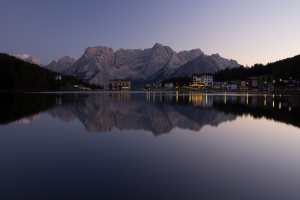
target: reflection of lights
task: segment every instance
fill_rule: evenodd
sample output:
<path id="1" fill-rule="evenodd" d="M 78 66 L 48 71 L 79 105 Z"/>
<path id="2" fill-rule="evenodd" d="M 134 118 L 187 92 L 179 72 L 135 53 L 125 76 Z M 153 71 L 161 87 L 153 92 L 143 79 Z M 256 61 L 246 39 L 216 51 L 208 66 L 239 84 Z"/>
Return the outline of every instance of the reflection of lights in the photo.
<path id="1" fill-rule="evenodd" d="M 279 109 L 281 109 L 281 102 L 279 102 Z"/>
<path id="2" fill-rule="evenodd" d="M 226 104 L 226 93 L 225 91 L 224 98 L 224 104 Z"/>
<path id="3" fill-rule="evenodd" d="M 274 107 L 274 99 L 273 101 L 273 109 Z"/>
<path id="4" fill-rule="evenodd" d="M 247 92 L 246 99 L 246 103 L 248 106 L 248 94 Z"/>
<path id="5" fill-rule="evenodd" d="M 150 93 L 148 91 L 146 94 L 146 100 L 149 101 L 150 101 Z"/>
<path id="6" fill-rule="evenodd" d="M 289 111 L 291 111 L 291 105 L 289 108 Z"/>

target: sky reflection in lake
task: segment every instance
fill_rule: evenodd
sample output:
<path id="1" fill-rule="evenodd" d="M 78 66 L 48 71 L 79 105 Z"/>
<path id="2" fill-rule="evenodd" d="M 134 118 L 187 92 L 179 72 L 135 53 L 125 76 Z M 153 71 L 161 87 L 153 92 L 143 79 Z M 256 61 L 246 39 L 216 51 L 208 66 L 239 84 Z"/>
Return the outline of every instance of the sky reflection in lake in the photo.
<path id="1" fill-rule="evenodd" d="M 34 111 L 31 116 L 23 119 L 20 113 L 15 117 L 9 116 L 14 121 L 7 124 L 8 118 L 0 127 L 0 199 L 54 199 L 58 198 L 87 199 L 99 198 L 112 199 L 219 199 L 298 199 L 300 195 L 298 188 L 300 181 L 299 165 L 300 139 L 298 120 L 290 120 L 299 116 L 298 98 L 279 96 L 248 96 L 248 105 L 246 96 L 227 96 L 225 101 L 225 95 L 165 95 L 140 93 L 123 95 L 117 94 L 92 93 L 88 94 L 47 95 L 43 97 L 27 97 L 29 102 L 44 101 L 39 112 Z"/>

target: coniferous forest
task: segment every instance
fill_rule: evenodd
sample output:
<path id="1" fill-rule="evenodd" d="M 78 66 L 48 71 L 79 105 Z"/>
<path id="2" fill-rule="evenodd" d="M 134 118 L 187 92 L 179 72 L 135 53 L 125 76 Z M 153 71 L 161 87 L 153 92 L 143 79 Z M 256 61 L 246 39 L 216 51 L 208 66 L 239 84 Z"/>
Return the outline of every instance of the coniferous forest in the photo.
<path id="1" fill-rule="evenodd" d="M 219 71 L 214 74 L 214 81 L 226 81 L 240 79 L 247 77 L 252 77 L 266 75 L 271 75 L 276 82 L 281 79 L 297 79 L 300 75 L 300 55 L 296 56 L 271 63 L 265 64 L 267 65 L 259 64 L 255 64 L 255 65 L 251 67 L 247 67 L 241 66 L 237 68 L 228 69 L 222 70 Z"/>
<path id="2" fill-rule="evenodd" d="M 54 72 L 34 64 L 23 61 L 12 56 L 6 54 L 0 53 L 0 90 L 25 91 L 44 91 L 59 90 L 64 89 L 73 88 L 73 85 L 80 85 L 94 89 L 101 89 L 101 86 L 92 85 L 72 76 L 62 76 L 61 80 L 56 80 L 55 78 L 58 74 Z"/>

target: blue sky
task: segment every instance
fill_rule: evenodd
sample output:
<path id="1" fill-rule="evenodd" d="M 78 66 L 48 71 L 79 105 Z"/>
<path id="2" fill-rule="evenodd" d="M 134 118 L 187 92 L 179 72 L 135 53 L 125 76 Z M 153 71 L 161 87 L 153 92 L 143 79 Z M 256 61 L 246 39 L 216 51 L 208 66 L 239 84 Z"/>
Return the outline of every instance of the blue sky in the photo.
<path id="1" fill-rule="evenodd" d="M 107 1 L 95 0 L 78 1 L 56 0 L 49 1 L 31 0 L 1 0 L 0 15 L 0 52 L 12 54 L 28 54 L 40 60 L 42 64 L 49 64 L 52 60 L 56 60 L 65 55 L 78 59 L 88 46 L 107 46 L 113 48 L 115 52 L 118 48 L 131 49 L 143 49 L 152 47 L 156 42 L 171 47 L 174 51 L 190 50 L 198 47 L 206 54 L 218 53 L 223 57 L 237 60 L 241 64 L 250 66 L 256 63 L 264 64 L 300 54 L 300 0 L 283 1 L 269 0 L 260 1 L 256 0 L 246 1 L 231 0 L 225 1 L 187 0 L 183 1 L 173 0 L 153 0 L 149 1 L 135 0 L 111 0 Z"/>

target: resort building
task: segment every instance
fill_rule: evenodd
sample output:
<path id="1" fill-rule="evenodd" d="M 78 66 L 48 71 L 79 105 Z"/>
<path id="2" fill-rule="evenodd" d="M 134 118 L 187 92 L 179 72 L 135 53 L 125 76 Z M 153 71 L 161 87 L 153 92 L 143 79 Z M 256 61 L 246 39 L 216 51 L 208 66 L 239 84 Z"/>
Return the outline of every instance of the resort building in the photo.
<path id="1" fill-rule="evenodd" d="M 209 73 L 203 73 L 201 74 L 195 74 L 191 77 L 193 77 L 193 86 L 196 87 L 211 86 L 209 87 L 213 86 L 213 74 Z"/>
<path id="2" fill-rule="evenodd" d="M 255 89 L 259 88 L 258 87 L 258 82 L 256 77 L 250 78 L 252 77 L 248 77 L 241 80 L 241 87 L 240 89 L 250 90 Z"/>
<path id="3" fill-rule="evenodd" d="M 170 89 L 174 87 L 173 83 L 165 83 L 164 87 L 165 85 L 165 89 Z"/>
<path id="4" fill-rule="evenodd" d="M 274 82 L 271 82 L 267 83 L 267 89 L 266 87 L 267 91 L 273 91 L 275 88 L 275 83 Z"/>
<path id="5" fill-rule="evenodd" d="M 226 89 L 231 90 L 236 90 L 237 88 L 237 83 L 235 82 L 227 82 L 226 85 Z"/>
<path id="6" fill-rule="evenodd" d="M 292 90 L 299 89 L 299 81 L 295 80 L 282 80 L 283 84 L 284 84 L 285 90 Z"/>
<path id="7" fill-rule="evenodd" d="M 215 89 L 225 89 L 226 88 L 226 84 L 223 82 L 214 82 L 213 85 Z"/>
<path id="8" fill-rule="evenodd" d="M 130 89 L 131 87 L 131 81 L 126 79 L 113 79 L 109 81 L 110 88 L 113 89 Z"/>

